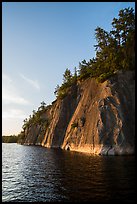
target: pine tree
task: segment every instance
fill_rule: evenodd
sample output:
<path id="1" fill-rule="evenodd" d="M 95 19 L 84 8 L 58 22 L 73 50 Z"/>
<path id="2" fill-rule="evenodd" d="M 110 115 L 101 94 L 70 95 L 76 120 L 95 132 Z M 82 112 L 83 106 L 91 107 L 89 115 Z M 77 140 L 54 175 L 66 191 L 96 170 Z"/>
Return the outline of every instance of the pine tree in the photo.
<path id="1" fill-rule="evenodd" d="M 64 73 L 63 76 L 63 83 L 66 84 L 70 84 L 72 79 L 72 75 L 70 70 L 67 68 Z"/>

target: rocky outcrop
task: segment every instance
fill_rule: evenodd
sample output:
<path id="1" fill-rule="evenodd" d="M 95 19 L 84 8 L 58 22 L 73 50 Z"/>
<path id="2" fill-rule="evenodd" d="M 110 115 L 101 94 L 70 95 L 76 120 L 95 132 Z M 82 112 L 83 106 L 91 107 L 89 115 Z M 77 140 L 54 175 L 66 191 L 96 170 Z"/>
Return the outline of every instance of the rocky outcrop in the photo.
<path id="1" fill-rule="evenodd" d="M 27 130 L 25 130 L 25 144 L 38 144 L 47 147 L 61 148 L 67 150 L 74 151 L 78 151 L 97 154 L 104 155 L 117 155 L 134 154 L 135 138 L 135 86 L 134 71 L 128 71 L 124 72 L 120 71 L 114 76 L 102 83 L 98 83 L 95 79 L 91 79 L 89 78 L 82 82 L 78 82 L 75 86 L 71 87 L 66 97 L 63 99 L 56 100 L 50 107 L 45 114 L 46 119 L 50 121 L 49 126 L 41 131 L 41 125 L 37 124 L 34 125 Z"/>
<path id="2" fill-rule="evenodd" d="M 64 138 L 68 124 L 70 120 L 73 115 L 79 101 L 79 95 L 78 90 L 79 92 L 77 85 L 73 85 L 75 86 L 72 86 L 66 97 L 62 100 L 57 100 L 55 104 L 53 106 L 50 113 L 51 117 L 51 122 L 45 134 L 44 138 L 42 142 L 42 146 L 49 147 L 61 147 L 64 140 Z"/>
<path id="3" fill-rule="evenodd" d="M 81 92 L 82 96 L 70 122 L 67 129 L 62 147 L 64 149 L 86 152 L 104 155 L 128 154 L 132 154 L 134 151 L 134 140 L 135 132 L 134 134 L 135 122 L 135 114 L 134 81 L 134 76 L 133 72 L 126 72 L 125 74 L 121 73 L 117 74 L 115 77 L 111 78 L 103 83 L 96 83 L 96 79 L 89 79 L 84 82 L 81 86 Z M 74 128 L 73 124 L 78 124 Z"/>
<path id="4" fill-rule="evenodd" d="M 41 145 L 42 142 L 45 134 L 45 132 L 47 128 L 48 124 L 51 119 L 50 114 L 51 110 L 51 106 L 49 106 L 48 109 L 46 109 L 44 113 L 41 114 L 40 118 L 42 122 L 40 123 L 32 123 L 27 127 L 26 128 L 24 131 L 24 142 L 22 142 L 26 145 Z"/>

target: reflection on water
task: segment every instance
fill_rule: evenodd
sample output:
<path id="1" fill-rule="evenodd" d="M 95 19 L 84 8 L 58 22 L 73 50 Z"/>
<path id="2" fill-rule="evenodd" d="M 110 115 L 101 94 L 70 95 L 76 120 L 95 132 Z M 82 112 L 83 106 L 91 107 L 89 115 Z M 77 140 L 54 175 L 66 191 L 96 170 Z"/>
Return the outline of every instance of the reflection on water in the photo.
<path id="1" fill-rule="evenodd" d="M 115 156 L 117 157 L 109 156 L 92 156 L 81 153 L 72 152 L 55 149 L 51 149 L 35 146 L 25 146 L 14 144 L 2 144 L 2 197 L 3 201 L 25 201 L 29 202 L 40 201 L 112 201 L 133 201 L 135 198 L 135 158 L 132 156 Z"/>

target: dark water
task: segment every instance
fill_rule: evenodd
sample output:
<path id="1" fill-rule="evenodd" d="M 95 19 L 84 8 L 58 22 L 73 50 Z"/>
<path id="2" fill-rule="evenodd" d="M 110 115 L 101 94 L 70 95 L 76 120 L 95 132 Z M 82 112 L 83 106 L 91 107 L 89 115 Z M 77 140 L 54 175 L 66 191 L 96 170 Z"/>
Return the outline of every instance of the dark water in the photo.
<path id="1" fill-rule="evenodd" d="M 117 157 L 109 156 L 90 156 L 85 154 L 53 149 L 49 149 L 36 146 L 24 146 L 16 144 L 2 144 L 2 201 L 34 202 L 47 201 L 105 201 L 135 201 L 135 156 L 115 156 Z"/>

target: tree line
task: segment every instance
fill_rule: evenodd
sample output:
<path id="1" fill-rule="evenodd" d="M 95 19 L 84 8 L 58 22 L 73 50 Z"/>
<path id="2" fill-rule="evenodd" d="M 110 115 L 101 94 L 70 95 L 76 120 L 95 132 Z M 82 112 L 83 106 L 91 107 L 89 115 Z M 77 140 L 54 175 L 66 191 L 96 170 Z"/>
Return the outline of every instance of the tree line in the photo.
<path id="1" fill-rule="evenodd" d="M 18 136 L 12 135 L 8 136 L 2 136 L 2 143 L 17 143 L 18 139 Z"/>
<path id="2" fill-rule="evenodd" d="M 103 82 L 107 79 L 115 74 L 119 70 L 135 70 L 135 14 L 133 8 L 126 8 L 119 11 L 118 18 L 113 18 L 112 24 L 112 29 L 109 33 L 100 27 L 95 28 L 95 37 L 98 44 L 94 45 L 96 53 L 96 57 L 88 60 L 90 61 L 82 60 L 79 64 L 79 68 L 74 67 L 74 74 L 71 73 L 70 69 L 66 69 L 63 75 L 63 81 L 60 87 L 58 84 L 55 89 L 55 93 L 56 97 L 61 99 L 66 96 L 70 86 L 74 85 L 78 81 L 84 80 L 88 78 L 95 78 L 99 82 Z"/>
<path id="3" fill-rule="evenodd" d="M 63 99 L 67 94 L 69 90 L 72 86 L 77 84 L 78 81 L 82 81 L 88 78 L 95 78 L 99 82 L 103 82 L 107 79 L 116 74 L 118 70 L 135 70 L 135 14 L 133 8 L 126 8 L 119 11 L 118 18 L 113 18 L 112 24 L 112 29 L 109 33 L 100 27 L 95 28 L 95 37 L 98 44 L 94 45 L 96 53 L 96 57 L 88 60 L 87 62 L 85 59 L 80 62 L 78 68 L 74 67 L 73 75 L 68 67 L 63 74 L 63 81 L 61 85 L 57 85 L 55 89 L 54 93 L 57 99 Z M 33 110 L 31 115 L 25 119 L 22 127 L 23 131 L 18 135 L 20 141 L 24 139 L 24 133 L 26 128 L 33 124 L 42 124 L 43 128 L 47 128 L 50 122 L 41 117 L 44 112 L 48 109 L 50 105 L 47 106 L 43 100 L 40 106 L 37 111 Z"/>

